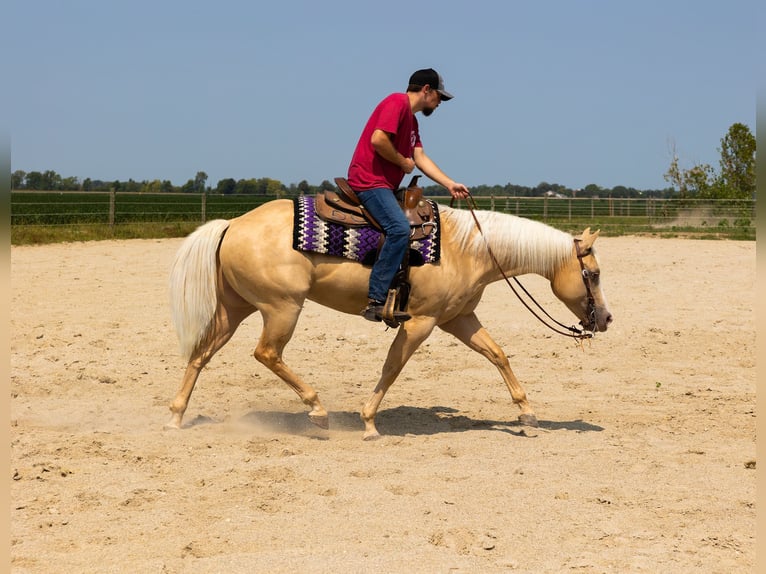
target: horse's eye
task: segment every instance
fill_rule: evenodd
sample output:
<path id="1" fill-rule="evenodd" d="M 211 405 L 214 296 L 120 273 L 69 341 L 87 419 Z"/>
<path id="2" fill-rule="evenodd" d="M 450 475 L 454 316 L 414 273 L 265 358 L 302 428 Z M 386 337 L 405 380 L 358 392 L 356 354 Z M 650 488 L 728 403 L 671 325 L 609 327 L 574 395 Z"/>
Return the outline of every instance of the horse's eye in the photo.
<path id="1" fill-rule="evenodd" d="M 583 269 L 582 271 L 582 275 L 584 279 L 594 282 L 598 281 L 600 275 L 599 271 L 591 271 L 587 269 Z"/>

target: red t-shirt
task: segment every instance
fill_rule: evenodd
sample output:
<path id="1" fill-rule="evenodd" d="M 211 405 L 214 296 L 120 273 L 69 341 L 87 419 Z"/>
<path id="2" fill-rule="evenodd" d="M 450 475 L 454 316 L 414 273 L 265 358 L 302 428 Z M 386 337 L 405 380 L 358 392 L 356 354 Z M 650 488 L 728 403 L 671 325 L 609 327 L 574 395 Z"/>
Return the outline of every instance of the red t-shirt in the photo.
<path id="1" fill-rule="evenodd" d="M 388 96 L 380 102 L 371 115 L 361 134 L 349 167 L 347 180 L 351 188 L 358 191 L 383 187 L 397 189 L 405 175 L 399 166 L 386 160 L 376 153 L 371 142 L 371 137 L 376 128 L 393 135 L 392 145 L 405 157 L 411 158 L 415 147 L 422 147 L 417 120 L 410 107 L 409 99 L 406 93 L 396 93 Z"/>

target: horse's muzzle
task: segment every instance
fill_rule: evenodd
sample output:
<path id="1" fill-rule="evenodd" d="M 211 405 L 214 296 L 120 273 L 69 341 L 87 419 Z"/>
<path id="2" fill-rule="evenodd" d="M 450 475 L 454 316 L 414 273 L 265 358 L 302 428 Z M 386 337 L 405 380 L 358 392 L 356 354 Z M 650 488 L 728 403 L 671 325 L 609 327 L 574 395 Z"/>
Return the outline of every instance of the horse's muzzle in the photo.
<path id="1" fill-rule="evenodd" d="M 602 315 L 604 316 L 594 313 L 595 317 L 592 316 L 585 320 L 580 321 L 580 325 L 586 330 L 594 332 L 603 332 L 607 331 L 608 327 L 613 321 L 613 317 L 611 313 L 608 312 Z"/>

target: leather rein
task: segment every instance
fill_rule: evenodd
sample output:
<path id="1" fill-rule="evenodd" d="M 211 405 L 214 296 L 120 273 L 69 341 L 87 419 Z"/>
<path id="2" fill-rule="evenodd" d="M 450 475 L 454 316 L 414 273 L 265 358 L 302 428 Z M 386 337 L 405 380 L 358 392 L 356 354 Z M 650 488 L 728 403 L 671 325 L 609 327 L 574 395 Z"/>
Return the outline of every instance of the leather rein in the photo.
<path id="1" fill-rule="evenodd" d="M 475 212 L 478 208 L 473 197 L 469 192 L 467 199 L 468 207 L 489 254 L 493 262 L 515 295 L 528 310 L 544 325 L 556 333 L 581 341 L 595 337 L 595 332 L 573 326 L 568 326 L 554 319 L 534 298 L 521 283 L 517 277 L 512 278 L 517 285 L 543 314 L 559 327 L 553 326 L 543 318 L 521 297 L 500 265 L 488 243 Z M 575 252 L 581 269 L 581 273 L 586 292 L 588 305 L 587 310 L 588 320 L 591 325 L 596 325 L 595 299 L 592 293 L 590 274 L 584 264 L 583 259 L 589 253 L 581 253 L 579 246 L 579 239 L 574 238 Z M 451 208 L 454 202 L 454 197 L 449 204 Z"/>

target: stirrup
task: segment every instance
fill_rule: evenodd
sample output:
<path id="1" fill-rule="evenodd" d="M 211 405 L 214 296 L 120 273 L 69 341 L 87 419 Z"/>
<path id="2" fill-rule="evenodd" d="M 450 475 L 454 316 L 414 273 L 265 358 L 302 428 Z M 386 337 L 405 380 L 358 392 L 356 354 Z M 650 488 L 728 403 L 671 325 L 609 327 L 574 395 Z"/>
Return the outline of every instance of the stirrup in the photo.
<path id="1" fill-rule="evenodd" d="M 392 328 L 397 328 L 402 323 L 412 318 L 410 314 L 395 309 L 397 294 L 397 289 L 391 289 L 388 293 L 386 301 L 383 303 L 370 299 L 367 306 L 361 311 L 361 315 L 367 320 L 377 322 L 383 321 L 388 326 Z"/>
<path id="2" fill-rule="evenodd" d="M 383 307 L 381 318 L 386 325 L 393 328 L 398 327 L 401 323 L 411 319 L 411 315 L 402 311 L 396 310 L 397 296 L 397 289 L 389 289 L 386 301 Z"/>

